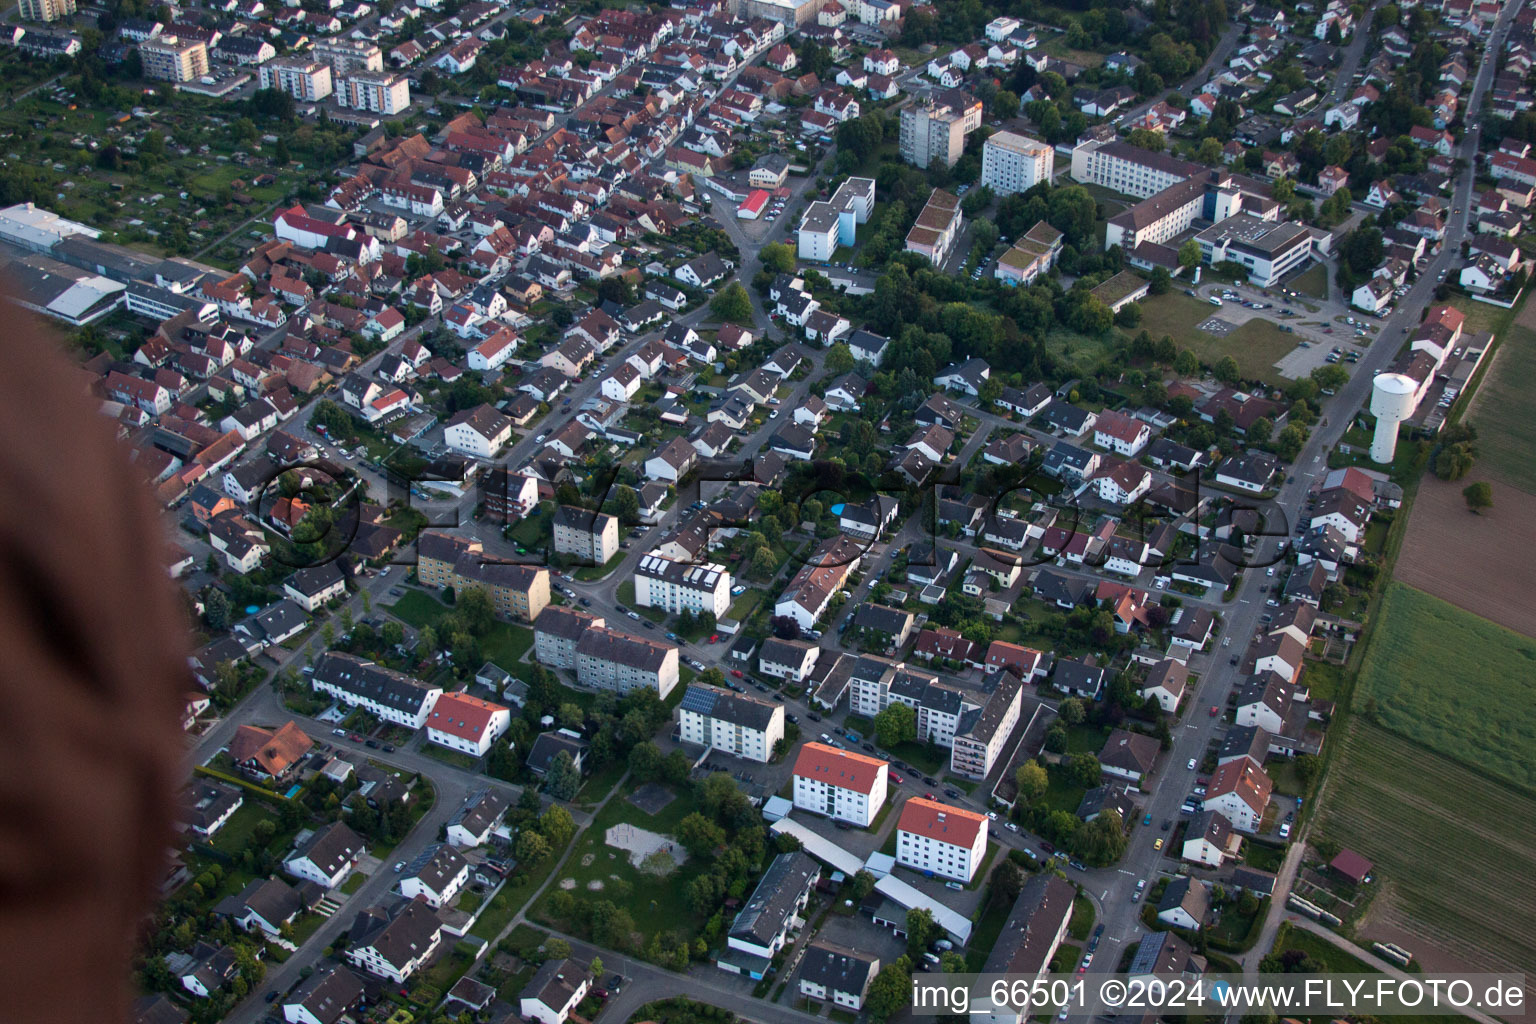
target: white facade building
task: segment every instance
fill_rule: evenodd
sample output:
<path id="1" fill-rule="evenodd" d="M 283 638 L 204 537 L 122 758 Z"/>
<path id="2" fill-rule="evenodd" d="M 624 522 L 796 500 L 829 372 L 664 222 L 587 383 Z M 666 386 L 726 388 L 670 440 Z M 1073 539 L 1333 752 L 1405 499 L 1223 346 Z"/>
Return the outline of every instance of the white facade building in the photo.
<path id="1" fill-rule="evenodd" d="M 785 705 L 703 684 L 691 684 L 678 708 L 679 729 L 681 741 L 723 751 L 744 759 L 766 764 L 772 757 L 776 746 L 784 740 Z"/>
<path id="2" fill-rule="evenodd" d="M 923 798 L 910 798 L 903 807 L 897 833 L 897 863 L 916 870 L 967 883 L 973 878 L 985 854 L 988 834 L 988 820 L 984 815 Z"/>
<path id="3" fill-rule="evenodd" d="M 801 747 L 793 772 L 793 806 L 866 828 L 871 824 L 886 800 L 889 781 L 889 766 L 885 761 L 816 742 L 808 742 Z"/>
<path id="4" fill-rule="evenodd" d="M 983 147 L 981 184 L 989 187 L 1000 196 L 1026 191 L 1038 184 L 1051 181 L 1054 167 L 1054 148 L 1044 143 L 1009 131 L 1001 131 L 988 138 Z"/>
<path id="5" fill-rule="evenodd" d="M 712 563 L 692 564 L 674 560 L 655 553 L 643 555 L 636 569 L 634 579 L 636 603 L 641 607 L 659 607 L 674 615 L 686 611 L 694 615 L 707 611 L 717 618 L 723 617 L 730 607 L 731 574 L 723 565 Z"/>

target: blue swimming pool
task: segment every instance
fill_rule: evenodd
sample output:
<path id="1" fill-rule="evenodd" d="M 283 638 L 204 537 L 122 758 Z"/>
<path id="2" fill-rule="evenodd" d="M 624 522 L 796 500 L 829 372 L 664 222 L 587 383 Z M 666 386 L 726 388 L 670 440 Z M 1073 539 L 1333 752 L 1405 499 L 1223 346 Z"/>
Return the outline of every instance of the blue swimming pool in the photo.
<path id="1" fill-rule="evenodd" d="M 841 515 L 845 507 L 845 503 L 838 503 L 831 506 L 830 511 L 833 515 Z"/>

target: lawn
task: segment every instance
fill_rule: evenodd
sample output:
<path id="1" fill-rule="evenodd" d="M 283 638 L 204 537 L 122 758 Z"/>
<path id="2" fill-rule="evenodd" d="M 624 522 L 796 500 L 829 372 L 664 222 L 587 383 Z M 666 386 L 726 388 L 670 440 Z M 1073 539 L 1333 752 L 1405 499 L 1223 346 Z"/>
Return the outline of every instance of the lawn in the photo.
<path id="1" fill-rule="evenodd" d="M 1282 922 L 1277 935 L 1273 949 L 1276 953 L 1291 950 L 1299 950 L 1320 965 L 1325 973 L 1371 974 L 1379 972 L 1348 952 L 1335 946 L 1321 937 Z"/>
<path id="2" fill-rule="evenodd" d="M 407 589 L 404 595 L 395 603 L 387 606 L 392 614 L 417 630 L 435 623 L 451 609 L 426 591 L 415 589 Z"/>
<path id="3" fill-rule="evenodd" d="M 628 554 L 626 550 L 620 549 L 607 562 L 600 566 L 592 565 L 575 568 L 571 574 L 578 581 L 589 582 L 603 578 L 616 569 Z"/>
<path id="4" fill-rule="evenodd" d="M 1321 299 L 1327 299 L 1329 291 L 1327 268 L 1324 264 L 1316 263 L 1287 283 L 1288 287 L 1302 294 Z"/>
<path id="5" fill-rule="evenodd" d="M 482 653 L 486 659 L 497 664 L 515 675 L 514 669 L 533 645 L 534 635 L 530 628 L 498 620 L 485 635 L 479 638 Z M 395 604 L 387 606 L 391 613 L 417 630 L 429 625 L 435 626 L 441 618 L 451 612 L 452 608 L 425 591 L 410 588 Z"/>
<path id="6" fill-rule="evenodd" d="M 531 869 L 521 866 L 512 873 L 486 906 L 470 931 L 471 935 L 491 942 L 502 931 L 528 899 L 546 881 L 558 857 L 557 853 Z"/>
<path id="7" fill-rule="evenodd" d="M 764 600 L 766 595 L 762 589 L 754 587 L 749 587 L 746 592 L 735 598 L 727 613 L 728 617 L 740 622 L 745 622 L 753 615 Z"/>
<path id="8" fill-rule="evenodd" d="M 632 610 L 651 621 L 659 623 L 664 621 L 667 616 L 665 610 L 649 607 L 639 607 L 636 603 L 634 580 L 630 579 L 620 583 L 616 590 L 615 596 L 618 603 Z"/>
<path id="9" fill-rule="evenodd" d="M 610 826 L 625 822 L 664 835 L 674 835 L 681 820 L 698 808 L 691 792 L 686 787 L 678 790 L 676 798 L 656 815 L 648 815 L 624 798 L 611 799 L 582 833 L 560 872 L 560 880 L 573 879 L 574 887 L 569 890 L 579 901 L 607 899 L 629 912 L 642 936 L 641 947 L 653 934 L 669 932 L 692 936 L 704 922 L 686 908 L 684 896 L 688 883 L 709 869 L 710 863 L 691 859 L 665 878 L 644 873 L 630 863 L 627 852 L 608 846 L 604 839 Z M 551 886 L 530 912 L 533 919 L 562 931 L 581 934 L 578 923 L 556 917 L 551 907 L 555 886 Z"/>
<path id="10" fill-rule="evenodd" d="M 1373 859 L 1391 919 L 1468 963 L 1486 964 L 1489 970 L 1523 970 L 1536 961 L 1536 938 L 1527 923 L 1536 918 L 1536 897 L 1528 883 L 1536 874 L 1536 802 L 1529 793 L 1494 780 L 1489 773 L 1437 755 L 1356 715 L 1330 735 L 1334 758 L 1319 802 L 1318 834 Z M 1474 861 L 1448 854 L 1475 841 L 1481 851 Z M 1519 717 L 1505 712 L 1497 720 L 1503 723 Z"/>
<path id="11" fill-rule="evenodd" d="M 1156 340 L 1166 334 L 1172 336 L 1179 347 L 1188 349 L 1205 364 L 1211 366 L 1229 354 L 1236 362 L 1243 377 L 1278 385 L 1283 382 L 1273 364 L 1296 346 L 1296 336 L 1281 332 L 1274 323 L 1256 317 L 1224 336 L 1217 336 L 1198 329 L 1196 325 L 1223 312 L 1215 307 L 1174 290 L 1157 297 L 1149 297 L 1139 304 L 1143 314 L 1141 323 L 1134 331 L 1126 332 L 1130 337 L 1144 329 Z"/>
<path id="12" fill-rule="evenodd" d="M 219 851 L 238 856 L 250 846 L 253 831 L 262 820 L 275 820 L 266 804 L 258 799 L 247 795 L 241 806 L 215 834 L 210 845 Z"/>
<path id="13" fill-rule="evenodd" d="M 1518 323 L 1505 333 L 1477 390 L 1466 418 L 1478 428 L 1479 463 L 1472 471 L 1472 478 L 1481 479 L 1485 471 L 1527 493 L 1536 494 L 1536 461 L 1531 454 L 1536 448 L 1536 393 L 1529 385 L 1536 376 L 1536 330 Z"/>
<path id="14" fill-rule="evenodd" d="M 1536 786 L 1536 720 L 1514 709 L 1529 706 L 1536 642 L 1406 585 L 1392 581 L 1383 596 L 1378 626 L 1371 638 L 1360 673 L 1357 707 L 1381 726 L 1438 753 L 1475 767 L 1482 773 L 1522 787 Z"/>
<path id="15" fill-rule="evenodd" d="M 1044 343 L 1049 352 L 1074 368 L 1074 373 L 1082 375 L 1096 371 L 1102 363 L 1112 355 L 1116 340 L 1113 331 L 1098 338 L 1064 329 L 1055 329 L 1046 336 Z"/>

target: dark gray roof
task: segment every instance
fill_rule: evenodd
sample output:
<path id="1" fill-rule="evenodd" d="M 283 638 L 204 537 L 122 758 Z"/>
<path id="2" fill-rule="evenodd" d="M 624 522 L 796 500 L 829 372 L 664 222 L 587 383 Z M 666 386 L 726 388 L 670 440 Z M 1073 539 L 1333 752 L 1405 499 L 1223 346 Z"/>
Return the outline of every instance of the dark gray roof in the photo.
<path id="1" fill-rule="evenodd" d="M 481 789 L 470 794 L 448 823 L 450 827 L 457 825 L 463 826 L 466 830 L 476 835 L 483 833 L 490 826 L 499 820 L 508 807 L 508 802 L 502 794 L 492 789 Z"/>
<path id="2" fill-rule="evenodd" d="M 1177 877 L 1170 881 L 1158 906 L 1159 914 L 1177 908 L 1183 908 L 1199 925 L 1204 923 L 1209 907 L 1209 891 L 1203 882 L 1186 875 Z"/>
<path id="3" fill-rule="evenodd" d="M 433 937 L 442 927 L 436 912 L 421 897 L 399 905 L 392 913 L 375 906 L 359 913 L 349 933 L 350 946 L 354 949 L 373 947 L 385 961 L 398 967 L 420 956 L 431 944 Z"/>
<path id="4" fill-rule="evenodd" d="M 832 992 L 852 993 L 862 995 L 867 987 L 879 962 L 875 956 L 819 939 L 808 947 L 802 959 L 801 977 Z"/>
<path id="5" fill-rule="evenodd" d="M 386 706 L 414 715 L 419 713 L 423 704 L 435 688 L 403 674 L 349 654 L 327 651 L 316 664 L 311 678 L 315 682 L 335 686 L 349 693 L 368 698 Z"/>
<path id="6" fill-rule="evenodd" d="M 441 894 L 468 862 L 448 843 L 430 845 L 408 864 L 401 878 L 416 878 L 435 892 Z"/>
<path id="7" fill-rule="evenodd" d="M 689 685 L 680 706 L 682 710 L 691 711 L 713 719 L 717 719 L 758 731 L 766 730 L 780 705 L 769 701 L 711 686 L 695 683 Z M 783 644 L 787 641 L 765 641 L 765 650 L 769 642 Z"/>
<path id="8" fill-rule="evenodd" d="M 766 946 L 785 929 L 787 920 L 800 896 L 810 888 L 820 873 L 817 863 L 800 850 L 778 855 L 764 873 L 758 885 L 733 923 L 730 935 Z"/>
<path id="9" fill-rule="evenodd" d="M 527 763 L 531 771 L 542 772 L 546 771 L 561 752 L 569 753 L 574 763 L 581 759 L 588 748 L 588 744 L 557 732 L 547 732 L 539 735 L 530 747 Z"/>
<path id="10" fill-rule="evenodd" d="M 187 824 L 204 829 L 225 815 L 230 809 L 243 801 L 242 793 L 232 787 L 198 777 L 190 786 L 185 797 L 186 809 L 183 819 Z"/>
<path id="11" fill-rule="evenodd" d="M 340 568 L 335 562 L 328 562 L 323 564 L 299 569 L 285 581 L 285 586 L 289 586 L 308 597 L 313 597 L 344 578 Z"/>
<path id="12" fill-rule="evenodd" d="M 546 961 L 520 993 L 520 998 L 535 999 L 554 1009 L 562 1009 L 569 1004 L 581 982 L 587 975 L 588 968 L 569 958 Z"/>
<path id="13" fill-rule="evenodd" d="M 1052 874 L 1036 874 L 1025 883 L 985 964 L 983 973 L 1016 975 L 1032 977 L 1045 970 L 1054 951 L 1054 941 L 1061 930 L 1062 923 L 1070 917 L 1076 893 L 1075 887 L 1059 876 Z"/>
<path id="14" fill-rule="evenodd" d="M 578 642 L 577 651 L 579 655 L 589 657 L 602 661 L 611 661 L 653 672 L 661 668 L 667 657 L 675 648 L 602 627 L 591 627 L 585 631 Z"/>
<path id="15" fill-rule="evenodd" d="M 296 849 L 293 859 L 307 858 L 328 875 L 333 874 L 365 848 L 365 841 L 344 823 L 336 822 L 319 828 L 301 845 Z"/>
<path id="16" fill-rule="evenodd" d="M 364 997 L 364 987 L 357 975 L 347 968 L 339 966 L 326 971 L 314 973 L 284 1000 L 284 1006 L 302 1006 L 321 1024 L 333 1024 Z"/>
<path id="17" fill-rule="evenodd" d="M 1156 932 L 1143 937 L 1127 972 L 1132 975 L 1163 974 L 1179 975 L 1183 973 L 1190 960 L 1191 949 L 1189 945 L 1171 932 Z"/>

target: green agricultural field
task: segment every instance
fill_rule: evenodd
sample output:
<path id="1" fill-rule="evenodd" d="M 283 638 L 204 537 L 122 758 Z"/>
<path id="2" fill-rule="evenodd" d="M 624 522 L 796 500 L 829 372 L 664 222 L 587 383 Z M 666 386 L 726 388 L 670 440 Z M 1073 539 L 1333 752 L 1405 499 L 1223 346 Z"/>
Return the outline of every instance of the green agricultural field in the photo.
<path id="1" fill-rule="evenodd" d="M 1320 804 L 1319 834 L 1374 860 L 1379 884 L 1385 887 L 1371 913 L 1382 913 L 1385 923 L 1419 936 L 1466 963 L 1484 965 L 1483 969 L 1529 970 L 1536 965 L 1536 936 L 1527 925 L 1536 917 L 1536 899 L 1528 880 L 1536 875 L 1536 799 L 1529 793 L 1491 779 L 1487 773 L 1430 752 L 1417 744 L 1356 717 L 1329 739 L 1337 745 Z M 1519 717 L 1508 706 L 1497 720 L 1503 722 Z M 1479 683 L 1492 678 L 1479 673 Z"/>
<path id="2" fill-rule="evenodd" d="M 1471 475 L 1481 479 L 1484 471 L 1527 493 L 1536 494 L 1536 461 L 1530 454 L 1536 450 L 1536 393 L 1529 385 L 1536 376 L 1536 329 L 1520 323 L 1507 329 L 1477 392 L 1467 418 L 1478 428 L 1480 460 Z"/>
<path id="3" fill-rule="evenodd" d="M 1383 597 L 1381 619 L 1364 658 L 1355 705 L 1382 726 L 1433 751 L 1477 768 L 1481 774 L 1524 787 L 1536 786 L 1536 723 L 1517 709 L 1530 707 L 1530 681 L 1536 669 L 1536 642 L 1404 584 L 1392 582 Z"/>

